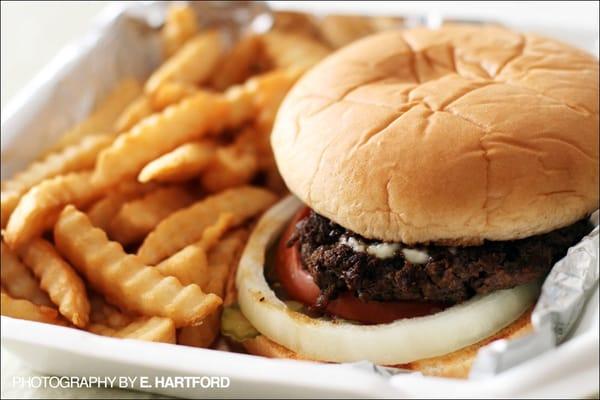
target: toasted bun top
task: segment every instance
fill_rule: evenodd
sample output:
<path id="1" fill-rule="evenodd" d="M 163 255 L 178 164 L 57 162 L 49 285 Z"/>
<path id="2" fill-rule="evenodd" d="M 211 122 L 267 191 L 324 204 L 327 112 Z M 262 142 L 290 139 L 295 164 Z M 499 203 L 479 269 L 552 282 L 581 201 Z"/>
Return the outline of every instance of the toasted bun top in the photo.
<path id="1" fill-rule="evenodd" d="M 522 35 L 496 26 L 450 25 L 436 30 L 421 28 L 405 31 L 392 31 L 365 38 L 331 55 L 306 74 L 291 91 L 280 108 L 272 137 L 272 142 L 278 166 L 290 190 L 317 212 L 366 237 L 389 241 L 476 244 L 484 240 L 509 240 L 549 231 L 570 224 L 598 207 L 598 60 L 591 55 L 556 41 L 530 34 Z"/>

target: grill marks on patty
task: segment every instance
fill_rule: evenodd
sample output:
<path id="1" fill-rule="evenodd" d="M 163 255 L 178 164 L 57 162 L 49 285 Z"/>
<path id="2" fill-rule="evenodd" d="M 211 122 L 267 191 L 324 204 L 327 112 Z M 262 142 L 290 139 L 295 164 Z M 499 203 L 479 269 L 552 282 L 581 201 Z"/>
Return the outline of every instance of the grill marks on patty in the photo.
<path id="1" fill-rule="evenodd" d="M 369 244 L 376 242 L 364 238 L 311 211 L 307 217 L 298 223 L 289 245 L 298 244 L 303 267 L 309 272 L 321 290 L 317 307 L 325 307 L 329 301 L 347 290 L 362 300 L 393 301 L 409 300 L 442 302 L 452 304 L 462 302 L 475 295 L 513 287 L 534 281 L 545 276 L 556 262 L 565 255 L 568 249 L 576 243 L 592 229 L 587 219 L 549 233 L 513 241 L 487 242 L 479 246 L 453 248 L 442 246 L 429 245 L 410 247 L 401 244 L 401 248 L 415 248 L 426 251 L 430 257 L 426 263 L 414 264 L 406 260 L 401 250 L 397 251 L 393 257 L 381 259 L 364 252 L 357 252 L 347 245 L 340 242 L 340 237 L 353 238 Z"/>

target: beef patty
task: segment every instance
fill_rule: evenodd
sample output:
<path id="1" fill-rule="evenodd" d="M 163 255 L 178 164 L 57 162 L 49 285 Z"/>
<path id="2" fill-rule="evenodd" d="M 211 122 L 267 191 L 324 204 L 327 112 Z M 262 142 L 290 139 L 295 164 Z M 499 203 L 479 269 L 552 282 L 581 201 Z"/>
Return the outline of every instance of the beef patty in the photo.
<path id="1" fill-rule="evenodd" d="M 475 295 L 512 287 L 534 281 L 545 276 L 557 261 L 592 228 L 587 219 L 579 221 L 569 226 L 548 233 L 514 241 L 489 241 L 480 246 L 460 247 L 451 247 L 431 245 L 407 246 L 400 243 L 388 247 L 383 259 L 375 256 L 376 252 L 368 251 L 381 242 L 366 239 L 311 211 L 309 215 L 297 224 L 295 232 L 287 245 L 299 245 L 300 255 L 303 266 L 312 276 L 321 291 L 316 308 L 325 307 L 330 300 L 347 291 L 364 301 L 370 300 L 387 301 L 409 300 L 442 302 L 452 304 L 462 302 Z M 405 249 L 414 249 L 420 252 L 412 252 Z"/>

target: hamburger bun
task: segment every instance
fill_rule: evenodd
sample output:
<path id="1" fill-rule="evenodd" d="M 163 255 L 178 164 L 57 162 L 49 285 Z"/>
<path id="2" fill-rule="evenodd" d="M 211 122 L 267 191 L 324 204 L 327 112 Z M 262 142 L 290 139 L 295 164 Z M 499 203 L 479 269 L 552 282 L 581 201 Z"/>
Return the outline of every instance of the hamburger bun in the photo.
<path id="1" fill-rule="evenodd" d="M 532 331 L 531 318 L 532 307 L 511 324 L 498 332 L 492 336 L 474 344 L 448 354 L 416 361 L 406 364 L 395 365 L 394 367 L 416 371 L 418 371 L 426 375 L 457 378 L 467 378 L 472 364 L 477 355 L 478 350 L 482 347 L 496 340 L 505 339 L 512 339 L 521 337 Z M 311 360 L 301 355 L 274 342 L 262 334 L 256 337 L 245 341 L 242 344 L 246 351 L 250 354 L 273 358 L 283 358 L 301 360 Z"/>
<path id="2" fill-rule="evenodd" d="M 598 207 L 598 62 L 595 57 L 560 42 L 530 34 L 522 35 L 497 26 L 449 25 L 436 30 L 422 28 L 381 33 L 359 41 L 334 53 L 307 73 L 290 92 L 279 110 L 271 141 L 279 170 L 290 190 L 312 209 L 346 228 L 368 238 L 409 244 L 429 242 L 464 245 L 480 244 L 484 240 L 511 240 L 548 232 L 575 222 Z"/>

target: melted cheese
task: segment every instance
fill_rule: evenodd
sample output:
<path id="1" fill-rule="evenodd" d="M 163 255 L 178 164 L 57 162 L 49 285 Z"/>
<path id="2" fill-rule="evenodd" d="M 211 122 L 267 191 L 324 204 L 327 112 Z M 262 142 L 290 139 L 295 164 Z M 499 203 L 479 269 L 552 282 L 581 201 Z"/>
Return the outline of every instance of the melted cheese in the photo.
<path id="1" fill-rule="evenodd" d="M 410 249 L 404 248 L 406 249 L 402 249 L 405 259 L 413 264 L 422 264 L 427 263 L 430 257 L 429 256 L 426 252 L 419 250 L 414 249 Z"/>

